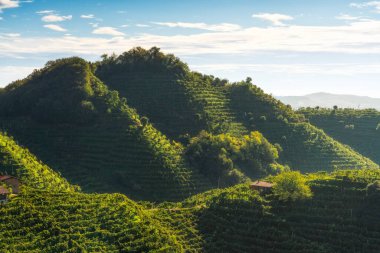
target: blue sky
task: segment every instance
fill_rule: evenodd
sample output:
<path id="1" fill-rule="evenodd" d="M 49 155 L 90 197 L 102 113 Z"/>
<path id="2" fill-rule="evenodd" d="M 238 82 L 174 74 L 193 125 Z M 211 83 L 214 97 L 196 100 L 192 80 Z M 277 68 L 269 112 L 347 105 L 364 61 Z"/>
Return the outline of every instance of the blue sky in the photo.
<path id="1" fill-rule="evenodd" d="M 14 80 L 27 76 L 33 69 L 42 67 L 48 60 L 76 55 L 91 60 L 98 60 L 103 53 L 120 53 L 136 46 L 150 47 L 157 46 L 166 52 L 175 54 L 188 63 L 191 69 L 236 81 L 251 76 L 256 84 L 266 91 L 275 95 L 301 95 L 320 91 L 345 94 L 353 94 L 380 97 L 380 1 L 302 0 L 183 0 L 179 1 L 171 0 L 75 0 L 0 0 L 0 87 Z"/>

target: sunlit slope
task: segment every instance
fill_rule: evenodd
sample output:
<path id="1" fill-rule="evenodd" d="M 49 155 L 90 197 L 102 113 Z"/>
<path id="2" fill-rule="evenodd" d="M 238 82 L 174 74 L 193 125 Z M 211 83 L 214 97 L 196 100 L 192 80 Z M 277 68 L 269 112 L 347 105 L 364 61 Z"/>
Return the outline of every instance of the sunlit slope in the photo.
<path id="1" fill-rule="evenodd" d="M 140 114 L 148 117 L 153 125 L 172 138 L 186 142 L 186 135 L 194 136 L 201 130 L 205 130 L 215 134 L 224 133 L 229 133 L 240 136 L 254 130 L 260 131 L 272 143 L 279 143 L 285 151 L 280 155 L 282 162 L 302 171 L 310 171 L 357 168 L 379 167 L 370 160 L 329 137 L 317 128 L 305 122 L 303 118 L 287 107 L 252 84 L 250 80 L 232 84 L 225 80 L 189 71 L 187 65 L 172 55 L 165 55 L 156 48 L 148 50 L 137 48 L 118 56 L 109 56 L 97 63 L 96 73 L 99 78 L 126 98 Z"/>
<path id="2" fill-rule="evenodd" d="M 380 220 L 378 216 L 380 200 L 380 189 L 374 190 L 367 189 L 368 185 L 380 179 L 380 172 L 376 170 L 355 170 L 351 171 L 342 171 L 331 174 L 317 174 L 308 176 L 308 182 L 313 192 L 313 198 L 306 200 L 300 200 L 293 202 L 280 202 L 270 195 L 261 195 L 256 191 L 252 191 L 246 184 L 223 190 L 215 190 L 194 196 L 184 202 L 165 206 L 151 210 L 162 223 L 172 227 L 179 239 L 190 252 L 318 252 L 322 253 L 331 252 L 378 252 L 380 243 Z"/>
<path id="3" fill-rule="evenodd" d="M 331 171 L 335 169 L 347 169 L 378 168 L 377 164 L 353 150 L 353 149 L 335 140 L 316 127 L 304 121 L 303 115 L 296 114 L 290 107 L 286 106 L 271 96 L 266 94 L 259 88 L 247 82 L 242 82 L 228 87 L 228 92 L 231 99 L 231 106 L 238 115 L 240 120 L 250 129 L 255 129 L 263 133 L 268 140 L 273 143 L 278 143 L 283 147 L 283 152 L 281 158 L 283 162 L 288 163 L 291 167 L 305 172 L 309 172 L 323 170 Z"/>
<path id="4" fill-rule="evenodd" d="M 54 194 L 50 192 L 39 192 L 31 191 L 16 198 L 7 204 L 0 207 L 0 252 L 106 252 L 182 252 L 182 247 L 166 228 L 144 211 L 142 207 L 120 194 L 90 194 L 76 193 Z"/>
<path id="5" fill-rule="evenodd" d="M 146 49 L 136 48 L 117 56 L 104 57 L 103 61 L 97 63 L 96 75 L 106 84 L 113 89 L 119 91 L 121 96 L 126 98 L 129 104 L 137 109 L 138 113 L 147 117 L 158 129 L 172 138 L 177 139 L 186 134 L 195 135 L 203 129 L 214 133 L 222 133 L 227 131 L 236 134 L 243 134 L 248 132 L 241 123 L 237 122 L 234 114 L 228 106 L 228 99 L 224 94 L 212 87 L 213 78 L 190 72 L 188 66 L 173 55 L 165 55 L 156 48 Z"/>
<path id="6" fill-rule="evenodd" d="M 38 158 L 33 155 L 26 149 L 21 147 L 11 138 L 0 131 L 0 174 L 18 177 L 22 184 L 37 189 L 42 189 L 57 192 L 70 192 L 76 189 L 71 185 L 58 173 L 54 171 L 46 165 L 41 162 Z"/>
<path id="7" fill-rule="evenodd" d="M 208 182 L 201 176 L 189 169 L 181 157 L 182 151 L 181 146 L 169 140 L 146 121 L 140 119 L 136 112 L 127 105 L 125 99 L 120 99 L 116 91 L 111 91 L 99 80 L 92 73 L 90 64 L 79 58 L 70 58 L 48 63 L 46 67 L 23 80 L 15 82 L 7 87 L 1 97 L 1 104 L 2 126 L 22 144 L 28 147 L 41 159 L 54 169 L 61 172 L 70 182 L 80 185 L 83 190 L 89 192 L 118 192 L 125 193 L 134 198 L 149 200 L 174 200 L 184 198 L 192 194 L 209 188 Z"/>
<path id="8" fill-rule="evenodd" d="M 307 109 L 300 109 L 299 112 L 305 115 L 307 119 L 309 119 L 311 123 L 320 128 L 337 140 L 350 146 L 357 151 L 370 158 L 375 162 L 380 163 L 380 112 L 372 109 L 363 110 L 347 109 L 339 109 L 335 110 L 331 109 L 316 109 L 311 108 Z"/>

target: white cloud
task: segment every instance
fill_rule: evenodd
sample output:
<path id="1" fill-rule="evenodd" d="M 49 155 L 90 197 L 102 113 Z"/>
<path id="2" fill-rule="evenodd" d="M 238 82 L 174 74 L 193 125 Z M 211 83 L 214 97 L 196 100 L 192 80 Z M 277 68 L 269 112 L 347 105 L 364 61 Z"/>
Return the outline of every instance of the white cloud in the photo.
<path id="1" fill-rule="evenodd" d="M 260 13 L 258 14 L 253 14 L 252 17 L 271 22 L 273 25 L 278 26 L 282 26 L 286 25 L 282 22 L 285 21 L 289 21 L 295 19 L 292 17 L 287 15 L 276 13 Z"/>
<path id="2" fill-rule="evenodd" d="M 53 10 L 40 10 L 42 11 L 38 11 L 35 13 L 40 14 L 50 14 L 56 12 Z"/>
<path id="3" fill-rule="evenodd" d="M 2 37 L 0 41 L 0 55 L 11 54 L 19 56 L 36 53 L 87 54 L 94 56 L 113 52 L 120 53 L 131 47 L 138 46 L 147 47 L 156 46 L 160 47 L 165 51 L 177 54 L 181 56 L 208 54 L 240 54 L 245 55 L 256 52 L 274 52 L 278 51 L 299 52 L 319 52 L 380 55 L 380 20 L 360 20 L 341 25 L 329 26 L 287 26 L 265 27 L 251 27 L 229 32 L 210 32 L 182 35 L 166 35 L 144 34 L 131 37 L 106 38 L 96 37 L 74 37 L 76 36 L 58 38 L 46 37 L 28 37 L 14 38 Z M 94 30 L 93 34 L 105 34 L 115 36 L 125 35 L 112 27 L 101 27 Z M 58 27 L 59 32 L 64 28 Z M 50 27 L 46 28 L 55 29 Z"/>
<path id="4" fill-rule="evenodd" d="M 351 3 L 350 6 L 355 8 L 359 8 L 372 7 L 374 8 L 376 13 L 380 13 L 380 1 L 368 1 L 370 2 L 358 3 Z"/>
<path id="5" fill-rule="evenodd" d="M 100 25 L 98 23 L 88 23 L 94 28 L 96 28 Z"/>
<path id="6" fill-rule="evenodd" d="M 42 21 L 47 22 L 60 22 L 68 20 L 71 20 L 72 19 L 72 15 L 65 16 L 61 16 L 53 14 L 51 14 L 49 15 L 43 16 L 41 19 Z"/>
<path id="7" fill-rule="evenodd" d="M 95 34 L 106 35 L 118 36 L 122 36 L 125 34 L 119 31 L 115 28 L 111 27 L 100 27 L 96 29 L 91 33 Z"/>
<path id="8" fill-rule="evenodd" d="M 362 19 L 359 17 L 353 16 L 346 14 L 341 14 L 335 17 L 335 18 L 339 20 L 343 20 L 350 21 Z"/>
<path id="9" fill-rule="evenodd" d="M 62 26 L 51 24 L 47 24 L 49 25 L 44 25 L 44 27 L 55 31 L 63 32 L 67 31 L 66 29 L 61 27 Z"/>
<path id="10" fill-rule="evenodd" d="M 1 34 L 8 37 L 13 37 L 13 38 L 22 36 L 18 33 L 3 33 L 5 34 Z"/>
<path id="11" fill-rule="evenodd" d="M 233 72 L 237 70 L 242 70 L 245 72 L 257 73 L 260 72 L 272 73 L 297 74 L 319 74 L 323 73 L 323 75 L 340 75 L 349 76 L 361 74 L 380 74 L 380 64 L 338 64 L 340 63 L 332 64 L 291 64 L 287 63 L 281 64 L 235 64 L 210 64 L 192 65 L 191 67 L 195 70 L 203 72 L 208 72 L 212 73 L 217 71 L 220 72 Z"/>
<path id="12" fill-rule="evenodd" d="M 150 27 L 150 25 L 144 24 L 136 24 L 136 27 L 145 28 L 146 27 Z"/>
<path id="13" fill-rule="evenodd" d="M 17 0 L 0 0 L 0 11 L 1 13 L 3 9 L 12 8 L 20 7 L 19 6 L 19 1 Z"/>
<path id="14" fill-rule="evenodd" d="M 92 14 L 87 14 L 89 15 L 81 15 L 80 17 L 84 19 L 92 19 L 96 17 Z"/>
<path id="15" fill-rule="evenodd" d="M 126 24 L 125 25 L 121 25 L 120 27 L 125 28 L 130 26 Z"/>
<path id="16" fill-rule="evenodd" d="M 241 29 L 240 25 L 227 23 L 215 24 L 198 23 L 180 22 L 152 22 L 153 24 L 170 27 L 175 27 L 186 28 L 197 29 L 213 31 L 225 32 L 226 31 L 233 31 Z"/>

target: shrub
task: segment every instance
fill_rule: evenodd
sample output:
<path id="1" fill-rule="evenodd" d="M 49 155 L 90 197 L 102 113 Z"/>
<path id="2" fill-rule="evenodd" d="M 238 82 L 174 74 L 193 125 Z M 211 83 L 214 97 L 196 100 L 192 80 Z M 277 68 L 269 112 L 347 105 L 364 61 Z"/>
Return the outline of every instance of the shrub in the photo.
<path id="1" fill-rule="evenodd" d="M 310 187 L 306 184 L 306 180 L 300 172 L 296 171 L 290 171 L 288 172 L 284 172 L 274 177 L 273 193 L 277 196 L 279 200 L 286 201 L 290 201 L 288 200 L 294 201 L 299 199 L 303 199 L 310 198 L 312 194 Z"/>

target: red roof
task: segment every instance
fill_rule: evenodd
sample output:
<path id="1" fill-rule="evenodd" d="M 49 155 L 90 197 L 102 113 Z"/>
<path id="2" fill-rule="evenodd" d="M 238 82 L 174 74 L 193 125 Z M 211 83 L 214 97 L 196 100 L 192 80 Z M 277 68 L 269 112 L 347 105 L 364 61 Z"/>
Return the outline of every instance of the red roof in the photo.
<path id="1" fill-rule="evenodd" d="M 257 181 L 253 183 L 252 182 L 251 187 L 254 186 L 268 188 L 270 188 L 274 185 L 268 182 L 261 181 Z"/>
<path id="2" fill-rule="evenodd" d="M 11 193 L 9 191 L 9 190 L 1 186 L 0 187 L 0 195 L 3 195 Z"/>
<path id="3" fill-rule="evenodd" d="M 1 175 L 0 177 L 0 181 L 4 181 L 12 178 L 16 178 L 14 176 L 6 175 Z"/>

